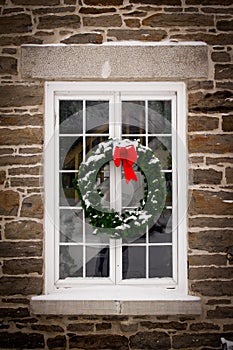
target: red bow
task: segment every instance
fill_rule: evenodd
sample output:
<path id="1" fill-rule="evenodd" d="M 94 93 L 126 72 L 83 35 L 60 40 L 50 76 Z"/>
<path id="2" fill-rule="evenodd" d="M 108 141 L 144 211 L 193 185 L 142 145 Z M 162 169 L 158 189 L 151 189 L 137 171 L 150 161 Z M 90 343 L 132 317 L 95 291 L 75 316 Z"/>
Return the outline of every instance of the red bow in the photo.
<path id="1" fill-rule="evenodd" d="M 116 166 L 119 167 L 122 160 L 126 182 L 127 184 L 131 179 L 137 181 L 138 181 L 137 177 L 132 167 L 133 163 L 134 164 L 138 157 L 137 153 L 134 146 L 120 147 L 116 146 L 114 150 L 113 159 Z"/>

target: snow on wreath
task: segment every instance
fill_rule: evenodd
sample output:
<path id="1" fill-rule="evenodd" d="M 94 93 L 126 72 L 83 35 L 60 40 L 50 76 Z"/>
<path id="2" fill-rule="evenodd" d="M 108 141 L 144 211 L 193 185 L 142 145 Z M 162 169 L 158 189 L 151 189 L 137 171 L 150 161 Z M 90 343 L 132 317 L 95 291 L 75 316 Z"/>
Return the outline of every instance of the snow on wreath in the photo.
<path id="1" fill-rule="evenodd" d="M 80 196 L 82 208 L 85 210 L 85 216 L 94 228 L 94 234 L 98 234 L 102 233 L 107 234 L 113 238 L 135 237 L 144 233 L 147 226 L 152 226 L 160 215 L 163 209 L 166 195 L 166 188 L 164 176 L 161 170 L 160 162 L 151 149 L 140 144 L 138 140 L 132 141 L 127 139 L 121 140 L 108 139 L 110 140 L 100 143 L 87 160 L 80 165 L 78 176 L 74 181 L 74 186 Z M 126 210 L 121 213 L 115 211 L 107 208 L 102 205 L 102 201 L 103 193 L 97 187 L 96 181 L 100 169 L 110 161 L 113 160 L 116 166 L 123 166 L 127 184 L 130 180 L 137 181 L 137 177 L 133 168 L 134 162 L 138 166 L 145 179 L 144 182 L 144 196 L 140 201 L 140 206 L 133 210 Z"/>

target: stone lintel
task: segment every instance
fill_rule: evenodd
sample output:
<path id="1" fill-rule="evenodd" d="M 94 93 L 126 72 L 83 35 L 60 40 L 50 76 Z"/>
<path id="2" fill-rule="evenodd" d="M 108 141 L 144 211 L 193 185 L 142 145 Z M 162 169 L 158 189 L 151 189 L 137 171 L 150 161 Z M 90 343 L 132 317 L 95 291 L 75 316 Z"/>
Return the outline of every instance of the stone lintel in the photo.
<path id="1" fill-rule="evenodd" d="M 41 297 L 33 297 L 31 301 L 31 309 L 34 314 L 73 315 L 147 315 L 201 315 L 201 302 L 199 298 L 195 297 L 190 297 L 190 300 L 116 300 L 79 300 L 69 299 L 65 300 L 63 299 L 51 300 Z"/>
<path id="2" fill-rule="evenodd" d="M 143 81 L 147 80 L 151 81 L 159 80 L 180 81 L 188 79 L 208 79 L 208 50 L 207 45 L 200 43 L 171 43 L 133 43 L 123 43 L 96 45 L 26 45 L 21 47 L 21 71 L 23 79 L 60 80 L 116 80 Z"/>

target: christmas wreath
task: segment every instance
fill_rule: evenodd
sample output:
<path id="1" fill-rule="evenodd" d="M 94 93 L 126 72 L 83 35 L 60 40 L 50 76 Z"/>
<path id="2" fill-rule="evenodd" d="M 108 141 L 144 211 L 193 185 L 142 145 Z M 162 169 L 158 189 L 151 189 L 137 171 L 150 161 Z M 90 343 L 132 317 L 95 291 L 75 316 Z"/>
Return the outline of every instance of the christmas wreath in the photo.
<path id="1" fill-rule="evenodd" d="M 166 191 L 165 180 L 161 170 L 160 161 L 155 156 L 152 150 L 140 144 L 137 140 L 133 141 L 129 140 L 115 140 L 109 139 L 108 141 L 100 143 L 90 157 L 80 165 L 79 169 L 78 178 L 74 180 L 74 186 L 78 193 L 81 199 L 81 205 L 85 212 L 85 217 L 88 218 L 89 222 L 95 229 L 93 234 L 102 233 L 108 234 L 113 238 L 133 237 L 144 233 L 148 224 L 152 226 L 155 221 L 159 216 L 164 206 Z M 135 162 L 145 178 L 144 185 L 144 197 L 140 201 L 140 206 L 134 210 L 129 210 L 119 213 L 103 206 L 101 202 L 103 195 L 96 185 L 97 177 L 100 169 L 112 159 L 117 167 L 122 163 L 127 183 L 131 180 L 137 181 L 137 177 L 132 166 Z"/>

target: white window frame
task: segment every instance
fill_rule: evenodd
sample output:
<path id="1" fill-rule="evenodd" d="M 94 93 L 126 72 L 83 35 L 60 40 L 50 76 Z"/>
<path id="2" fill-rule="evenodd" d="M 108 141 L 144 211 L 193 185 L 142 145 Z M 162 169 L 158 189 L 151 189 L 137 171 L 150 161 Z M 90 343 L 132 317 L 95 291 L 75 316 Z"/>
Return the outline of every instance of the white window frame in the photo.
<path id="1" fill-rule="evenodd" d="M 83 286 L 79 283 L 74 283 L 73 287 L 69 288 L 65 283 L 57 285 L 54 265 L 55 259 L 55 250 L 54 219 L 56 215 L 54 202 L 55 188 L 54 180 L 56 172 L 56 165 L 54 161 L 55 148 L 54 137 L 55 116 L 56 104 L 56 94 L 66 94 L 67 96 L 84 94 L 86 95 L 91 92 L 99 93 L 110 92 L 124 92 L 125 96 L 133 94 L 138 96 L 151 93 L 163 96 L 172 93 L 176 95 L 175 113 L 176 117 L 172 124 L 176 123 L 176 145 L 173 145 L 176 150 L 176 160 L 177 166 L 173 167 L 174 172 L 178 167 L 177 180 L 177 188 L 176 188 L 178 200 L 177 213 L 178 221 L 177 230 L 177 244 L 173 245 L 175 248 L 174 254 L 177 254 L 177 265 L 174 272 L 176 276 L 176 283 L 170 284 L 162 282 L 162 278 L 158 284 L 154 282 L 142 285 L 145 296 L 154 299 L 160 292 L 165 290 L 172 294 L 177 293 L 181 295 L 187 295 L 188 291 L 187 280 L 187 220 L 186 216 L 187 212 L 187 163 L 186 130 L 186 90 L 183 82 L 93 82 L 49 82 L 45 84 L 45 164 L 44 172 L 45 194 L 45 293 L 48 294 L 70 290 L 73 292 L 80 292 Z M 127 295 L 130 295 L 130 288 L 137 295 L 137 287 L 132 280 L 129 287 L 129 280 L 117 286 L 113 285 L 108 290 L 108 294 L 120 288 L 125 292 L 127 286 Z M 98 287 L 105 289 L 106 285 L 99 280 L 95 282 Z M 85 290 L 84 297 L 88 297 Z M 119 108 L 117 104 L 115 108 Z M 119 250 L 116 254 L 120 254 Z M 93 283 L 89 288 L 93 287 Z M 135 298 L 135 294 L 131 296 Z"/>

